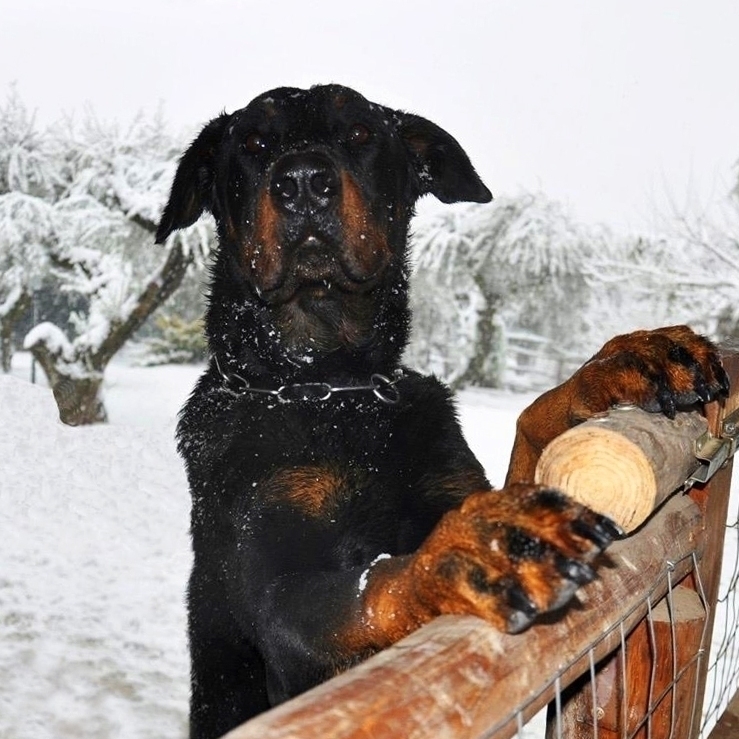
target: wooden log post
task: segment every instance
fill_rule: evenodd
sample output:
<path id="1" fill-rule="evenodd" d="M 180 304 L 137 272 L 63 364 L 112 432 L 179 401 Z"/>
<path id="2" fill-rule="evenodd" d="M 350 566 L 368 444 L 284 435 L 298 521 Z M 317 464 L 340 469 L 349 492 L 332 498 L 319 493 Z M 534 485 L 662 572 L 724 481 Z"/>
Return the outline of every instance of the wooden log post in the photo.
<path id="1" fill-rule="evenodd" d="M 695 456 L 697 441 L 707 433 L 708 426 L 705 418 L 696 412 L 679 414 L 673 421 L 658 413 L 648 413 L 636 407 L 623 407 L 587 421 L 569 430 L 550 443 L 543 452 L 536 470 L 536 481 L 563 490 L 572 498 L 613 519 L 627 532 L 633 531 L 671 494 L 682 486 L 699 464 Z"/>
<path id="2" fill-rule="evenodd" d="M 707 618 L 705 643 L 710 644 L 713 630 L 720 580 L 733 465 L 733 458 L 706 485 L 696 486 L 689 495 L 699 506 L 703 512 L 704 523 L 705 553 L 699 564 L 697 576 L 692 576 L 692 587 L 703 592 L 710 607 Z M 731 382 L 731 395 L 723 406 L 714 403 L 708 408 L 707 416 L 711 432 L 717 436 L 724 431 L 724 420 L 731 414 L 735 414 L 739 408 L 739 345 L 735 345 L 722 353 L 722 362 Z M 704 654 L 704 667 L 698 675 L 697 694 L 697 704 L 691 736 L 698 736 L 706 684 L 709 653 Z"/>
<path id="3" fill-rule="evenodd" d="M 598 739 L 665 739 L 670 736 L 679 739 L 690 737 L 696 702 L 695 690 L 700 661 L 699 657 L 706 617 L 704 605 L 696 592 L 685 586 L 678 586 L 672 590 L 670 597 L 663 598 L 633 630 L 626 641 L 624 648 L 609 656 L 599 667 L 595 685 L 590 685 L 590 675 L 585 675 L 564 693 L 566 707 L 559 720 L 559 730 L 551 706 L 547 734 L 547 739 L 557 739 L 558 732 L 566 739 L 593 739 L 596 725 Z"/>
<path id="4" fill-rule="evenodd" d="M 587 675 L 565 693 L 561 715 L 555 716 L 551 706 L 546 738 L 587 739 L 614 739 L 627 736 L 637 739 L 691 739 L 698 737 L 709 656 L 705 651 L 710 643 L 718 589 L 733 460 L 729 460 L 706 484 L 698 484 L 689 492 L 703 513 L 698 571 L 690 573 L 674 591 L 672 602 L 662 601 L 653 609 L 651 621 L 644 620 L 628 633 L 624 646 L 599 665 L 594 686 Z M 605 418 L 572 429 L 546 449 L 536 476 L 547 484 L 558 485 L 575 498 L 618 521 L 627 532 L 638 528 L 654 509 L 692 474 L 698 465 L 692 449 L 707 428 L 714 438 L 724 434 L 723 419 L 739 407 L 739 351 L 724 351 L 722 361 L 732 383 L 732 393 L 726 402 L 707 405 L 705 422 L 698 414 L 680 414 L 675 421 L 634 410 L 618 411 Z"/>

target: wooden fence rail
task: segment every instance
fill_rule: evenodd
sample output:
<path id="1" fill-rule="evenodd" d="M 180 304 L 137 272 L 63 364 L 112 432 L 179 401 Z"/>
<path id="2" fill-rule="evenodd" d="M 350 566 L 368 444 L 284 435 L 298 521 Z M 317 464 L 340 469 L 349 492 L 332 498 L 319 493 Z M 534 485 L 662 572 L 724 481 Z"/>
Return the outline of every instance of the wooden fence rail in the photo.
<path id="1" fill-rule="evenodd" d="M 691 739 L 698 737 L 707 663 L 705 650 L 710 638 L 718 587 L 731 473 L 730 461 L 707 484 L 695 486 L 689 495 L 674 495 L 630 537 L 612 545 L 598 579 L 579 591 L 580 606 L 570 607 L 561 618 L 536 624 L 522 635 L 508 636 L 473 617 L 442 617 L 355 668 L 228 733 L 228 739 L 501 739 L 514 736 L 528 719 L 546 705 L 555 702 L 547 729 L 548 739 L 642 739 Z M 719 436 L 724 416 L 739 407 L 739 353 L 723 357 L 735 390 L 723 408 L 714 403 L 706 412 L 710 431 Z"/>

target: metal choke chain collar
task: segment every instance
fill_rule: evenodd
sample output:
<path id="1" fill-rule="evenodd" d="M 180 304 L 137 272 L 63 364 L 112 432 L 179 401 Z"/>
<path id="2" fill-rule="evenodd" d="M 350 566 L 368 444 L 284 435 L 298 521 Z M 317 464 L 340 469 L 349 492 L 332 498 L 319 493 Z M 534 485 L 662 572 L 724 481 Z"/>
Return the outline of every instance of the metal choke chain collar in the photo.
<path id="1" fill-rule="evenodd" d="M 217 358 L 213 356 L 215 365 L 224 382 L 223 389 L 228 392 L 237 396 L 248 393 L 265 395 L 273 397 L 282 403 L 310 400 L 323 401 L 327 400 L 336 394 L 359 392 L 372 392 L 375 397 L 382 402 L 389 405 L 396 405 L 400 400 L 400 391 L 396 385 L 404 376 L 403 370 L 397 368 L 393 373 L 393 379 L 389 378 L 385 375 L 378 373 L 371 374 L 367 385 L 335 386 L 325 382 L 312 382 L 288 384 L 283 385 L 276 389 L 252 387 L 246 379 L 236 373 L 227 373 L 222 370 Z"/>

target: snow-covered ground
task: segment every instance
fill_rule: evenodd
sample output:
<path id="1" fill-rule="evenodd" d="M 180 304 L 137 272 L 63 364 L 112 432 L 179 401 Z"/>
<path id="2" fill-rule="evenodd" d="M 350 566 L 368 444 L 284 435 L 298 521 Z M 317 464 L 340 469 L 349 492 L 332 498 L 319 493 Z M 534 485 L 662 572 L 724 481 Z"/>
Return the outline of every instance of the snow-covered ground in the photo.
<path id="1" fill-rule="evenodd" d="M 175 413 L 197 371 L 191 369 L 180 388 L 181 368 L 133 369 L 112 367 L 109 400 L 113 424 L 90 428 L 63 427 L 49 390 L 0 374 L 0 673 L 0 738 L 21 739 L 185 737 L 188 662 L 186 652 L 183 595 L 189 564 L 188 516 L 189 504 L 185 477 L 173 444 Z"/>
<path id="2" fill-rule="evenodd" d="M 12 377 L 0 376 L 0 721 L 0 739 L 124 738 L 144 739 L 185 737 L 188 687 L 184 594 L 190 559 L 188 533 L 189 496 L 181 461 L 176 455 L 173 438 L 177 412 L 198 376 L 199 368 L 176 366 L 138 368 L 116 361 L 107 372 L 106 398 L 111 424 L 88 428 L 69 428 L 61 425 L 49 390 L 29 384 L 28 355 L 16 355 Z M 517 414 L 528 398 L 474 390 L 464 394 L 461 411 L 472 444 L 495 480 L 502 482 Z"/>
<path id="3" fill-rule="evenodd" d="M 17 355 L 12 375 L 0 378 L 0 739 L 161 739 L 186 737 L 188 670 L 185 635 L 184 593 L 190 560 L 188 534 L 189 497 L 182 465 L 175 451 L 173 438 L 176 414 L 199 373 L 199 368 L 180 366 L 139 368 L 115 361 L 107 373 L 106 398 L 111 424 L 89 428 L 68 428 L 60 424 L 50 391 L 29 384 L 28 355 Z M 460 412 L 468 439 L 495 484 L 503 481 L 517 415 L 532 397 L 472 389 L 460 395 Z"/>

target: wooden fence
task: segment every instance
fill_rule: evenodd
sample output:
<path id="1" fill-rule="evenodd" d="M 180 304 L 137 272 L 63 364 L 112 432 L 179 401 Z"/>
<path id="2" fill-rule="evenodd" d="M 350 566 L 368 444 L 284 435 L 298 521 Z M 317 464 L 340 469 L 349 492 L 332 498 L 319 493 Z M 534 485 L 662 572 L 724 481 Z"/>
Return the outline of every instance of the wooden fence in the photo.
<path id="1" fill-rule="evenodd" d="M 503 375 L 501 379 L 503 387 L 521 392 L 540 391 L 561 383 L 570 376 L 585 362 L 588 356 L 563 351 L 552 340 L 537 334 L 525 331 L 505 330 L 503 355 L 505 358 Z"/>
<path id="2" fill-rule="evenodd" d="M 688 494 L 674 494 L 637 532 L 613 545 L 597 579 L 579 591 L 580 606 L 570 607 L 562 618 L 536 624 L 521 636 L 503 635 L 474 617 L 443 617 L 348 672 L 247 723 L 227 735 L 230 739 L 502 739 L 523 734 L 526 721 L 549 704 L 546 739 L 692 739 L 701 735 L 702 706 L 719 581 L 732 466 L 728 458 L 706 483 L 696 484 Z M 723 451 L 733 452 L 736 426 L 729 417 L 739 406 L 739 352 L 725 355 L 725 365 L 732 379 L 733 394 L 725 405 L 712 404 L 705 410 L 712 438 L 724 440 Z M 710 739 L 724 739 L 718 732 Z"/>

